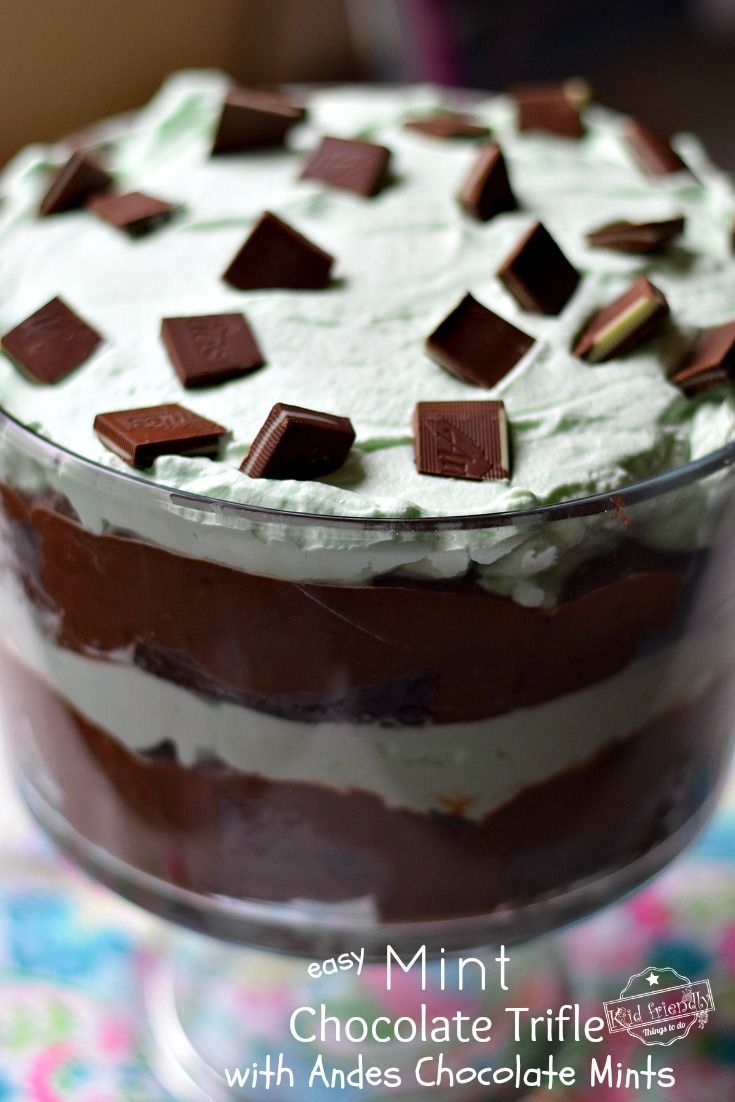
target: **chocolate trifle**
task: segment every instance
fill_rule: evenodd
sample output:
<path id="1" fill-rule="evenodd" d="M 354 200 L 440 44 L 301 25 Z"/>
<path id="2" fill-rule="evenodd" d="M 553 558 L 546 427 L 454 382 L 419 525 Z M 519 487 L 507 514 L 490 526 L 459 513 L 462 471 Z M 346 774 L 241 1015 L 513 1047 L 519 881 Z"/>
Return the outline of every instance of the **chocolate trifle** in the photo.
<path id="1" fill-rule="evenodd" d="M 133 120 L 102 126 L 85 148 L 29 147 L 4 171 L 0 215 L 0 476 L 3 506 L 1 698 L 8 741 L 29 803 L 45 821 L 59 823 L 99 871 L 108 857 L 125 885 L 145 884 L 206 914 L 208 901 L 373 925 L 505 916 L 517 936 L 596 905 L 658 869 L 691 835 L 715 799 L 733 728 L 735 586 L 729 513 L 735 445 L 735 192 L 691 136 L 670 141 L 638 121 L 592 106 L 578 81 L 451 104 L 434 88 L 313 90 L 308 96 L 234 88 L 218 73 L 177 74 Z"/>

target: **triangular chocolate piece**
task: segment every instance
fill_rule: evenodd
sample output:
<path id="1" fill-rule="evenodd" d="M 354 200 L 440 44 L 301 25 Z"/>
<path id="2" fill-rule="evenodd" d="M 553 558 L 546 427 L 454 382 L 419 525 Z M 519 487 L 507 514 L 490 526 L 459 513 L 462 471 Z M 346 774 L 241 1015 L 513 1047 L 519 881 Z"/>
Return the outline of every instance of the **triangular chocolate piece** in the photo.
<path id="1" fill-rule="evenodd" d="M 523 309 L 548 315 L 558 315 L 574 293 L 580 281 L 580 275 L 542 224 L 538 221 L 527 231 L 496 273 Z"/>
<path id="2" fill-rule="evenodd" d="M 629 119 L 624 130 L 624 136 L 636 160 L 645 171 L 654 176 L 661 176 L 687 170 L 687 166 L 665 137 L 635 119 Z"/>
<path id="3" fill-rule="evenodd" d="M 212 155 L 228 154 L 282 145 L 290 129 L 305 118 L 306 113 L 303 107 L 276 93 L 246 89 L 232 89 L 224 100 L 211 151 Z"/>
<path id="4" fill-rule="evenodd" d="M 517 87 L 512 91 L 517 110 L 517 123 L 519 131 L 543 131 L 565 137 L 576 139 L 582 137 L 584 130 L 581 114 L 582 109 L 589 99 L 590 93 L 588 86 L 581 80 L 571 80 L 556 84 L 533 84 Z"/>
<path id="5" fill-rule="evenodd" d="M 334 258 L 302 235 L 292 227 L 270 212 L 265 211 L 223 275 L 224 281 L 239 290 L 250 290 L 270 288 L 299 289 L 322 289 L 329 284 Z"/>
<path id="6" fill-rule="evenodd" d="M 374 197 L 387 182 L 391 151 L 385 147 L 371 142 L 330 137 L 324 137 L 319 146 L 309 158 L 301 173 L 300 179 L 315 179 L 331 187 L 356 193 L 364 198 Z"/>
<path id="7" fill-rule="evenodd" d="M 480 152 L 458 193 L 458 202 L 468 215 L 482 221 L 488 221 L 499 213 L 515 210 L 518 204 L 510 183 L 504 158 L 500 147 L 495 143 L 489 143 Z"/>
<path id="8" fill-rule="evenodd" d="M 46 216 L 59 213 L 84 206 L 89 198 L 112 187 L 113 179 L 90 155 L 84 152 L 76 152 L 57 173 L 42 200 L 39 209 L 39 215 Z"/>
<path id="9" fill-rule="evenodd" d="M 625 292 L 595 314 L 575 343 L 573 349 L 574 355 L 593 363 L 601 363 L 624 355 L 635 348 L 655 332 L 669 315 L 669 305 L 663 293 L 645 277 L 639 275 Z"/>
<path id="10" fill-rule="evenodd" d="M 735 320 L 723 325 L 708 329 L 701 333 L 687 355 L 684 361 L 673 376 L 672 381 L 681 387 L 687 395 L 694 395 L 732 383 L 735 379 Z"/>
<path id="11" fill-rule="evenodd" d="M 450 373 L 478 386 L 489 388 L 501 381 L 533 346 L 535 340 L 484 306 L 468 293 L 427 339 L 425 349 L 428 356 Z"/>

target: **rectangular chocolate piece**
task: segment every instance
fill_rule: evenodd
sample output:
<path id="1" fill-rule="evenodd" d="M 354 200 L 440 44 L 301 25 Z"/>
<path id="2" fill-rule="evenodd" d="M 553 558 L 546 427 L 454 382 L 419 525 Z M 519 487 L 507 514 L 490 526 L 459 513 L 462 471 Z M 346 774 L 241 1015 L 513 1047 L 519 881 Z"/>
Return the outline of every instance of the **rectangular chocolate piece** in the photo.
<path id="1" fill-rule="evenodd" d="M 491 133 L 490 128 L 464 113 L 449 111 L 439 111 L 432 114 L 409 119 L 404 122 L 404 128 L 418 132 L 428 136 L 444 140 L 485 138 Z"/>
<path id="2" fill-rule="evenodd" d="M 37 383 L 53 384 L 62 380 L 87 360 L 103 341 L 101 335 L 73 312 L 60 297 L 56 297 L 2 337 L 0 344 L 3 351 L 23 373 Z"/>
<path id="3" fill-rule="evenodd" d="M 573 354 L 592 363 L 600 363 L 626 354 L 653 334 L 669 315 L 669 308 L 666 298 L 649 280 L 642 276 L 636 279 L 626 291 L 594 316 L 574 345 Z"/>
<path id="4" fill-rule="evenodd" d="M 96 161 L 92 156 L 84 152 L 76 152 L 56 174 L 41 202 L 38 213 L 43 217 L 82 207 L 94 195 L 107 190 L 113 185 L 113 179 Z"/>
<path id="5" fill-rule="evenodd" d="M 308 160 L 301 173 L 300 179 L 316 179 L 330 187 L 353 192 L 367 198 L 376 195 L 386 183 L 391 153 L 386 147 L 362 140 L 350 140 L 332 137 L 323 137 L 320 145 Z"/>
<path id="6" fill-rule="evenodd" d="M 430 358 L 451 373 L 475 385 L 488 388 L 497 384 L 519 361 L 534 344 L 534 339 L 488 309 L 468 293 L 426 341 L 425 351 Z"/>
<path id="7" fill-rule="evenodd" d="M 263 365 L 264 359 L 253 333 L 244 315 L 240 313 L 166 318 L 162 320 L 161 336 L 172 363 L 183 385 L 188 388 L 214 385 L 250 372 Z"/>
<path id="8" fill-rule="evenodd" d="M 625 221 L 614 222 L 598 228 L 586 235 L 586 242 L 593 247 L 610 249 L 639 254 L 651 254 L 663 251 L 670 242 L 683 233 L 685 225 L 684 216 L 655 222 L 633 223 Z"/>
<path id="9" fill-rule="evenodd" d="M 306 113 L 303 107 L 276 93 L 240 88 L 230 90 L 224 100 L 211 151 L 212 156 L 230 154 L 282 145 L 290 129 L 304 120 Z"/>
<path id="10" fill-rule="evenodd" d="M 589 88 L 583 81 L 571 80 L 562 83 L 554 84 L 534 84 L 517 87 L 512 91 L 517 111 L 517 126 L 520 131 L 541 131 L 577 140 L 584 134 L 581 111 L 590 97 Z"/>
<path id="11" fill-rule="evenodd" d="M 225 428 L 177 404 L 163 404 L 157 406 L 110 412 L 96 415 L 93 428 L 104 445 L 128 463 L 139 468 L 148 468 L 159 455 L 171 455 L 217 457 L 222 439 L 228 433 Z"/>
<path id="12" fill-rule="evenodd" d="M 225 281 L 238 290 L 249 290 L 273 288 L 314 290 L 323 289 L 329 285 L 334 258 L 275 215 L 266 211 L 261 217 L 223 275 Z"/>
<path id="13" fill-rule="evenodd" d="M 415 459 L 417 469 L 420 473 L 473 480 L 504 480 L 510 477 L 510 462 L 507 418 L 503 402 L 487 400 L 458 402 L 421 402 L 416 405 L 413 418 Z"/>
<path id="14" fill-rule="evenodd" d="M 93 198 L 86 204 L 89 210 L 103 220 L 132 237 L 141 237 L 155 230 L 170 220 L 177 211 L 177 207 L 170 203 L 139 192 L 133 192 L 125 194 L 105 195 Z"/>
<path id="15" fill-rule="evenodd" d="M 635 119 L 629 119 L 624 129 L 624 136 L 636 160 L 645 171 L 652 175 L 661 176 L 687 170 L 687 166 L 665 137 Z"/>
<path id="16" fill-rule="evenodd" d="M 548 315 L 558 315 L 574 293 L 580 281 L 580 275 L 542 224 L 538 221 L 526 233 L 498 270 L 497 275 L 522 307 L 527 310 Z"/>
<path id="17" fill-rule="evenodd" d="M 511 186 L 504 157 L 498 143 L 490 143 L 482 148 L 461 187 L 457 196 L 458 202 L 467 214 L 481 221 L 488 221 L 498 214 L 516 209 L 518 204 Z"/>
<path id="18" fill-rule="evenodd" d="M 240 469 L 253 478 L 310 480 L 332 472 L 343 465 L 355 438 L 353 426 L 348 418 L 277 402 L 272 408 L 266 420 L 256 436 Z"/>
<path id="19" fill-rule="evenodd" d="M 732 383 L 735 379 L 735 320 L 723 325 L 706 330 L 700 334 L 681 365 L 673 376 L 672 381 L 681 387 L 687 395 L 691 396 Z"/>

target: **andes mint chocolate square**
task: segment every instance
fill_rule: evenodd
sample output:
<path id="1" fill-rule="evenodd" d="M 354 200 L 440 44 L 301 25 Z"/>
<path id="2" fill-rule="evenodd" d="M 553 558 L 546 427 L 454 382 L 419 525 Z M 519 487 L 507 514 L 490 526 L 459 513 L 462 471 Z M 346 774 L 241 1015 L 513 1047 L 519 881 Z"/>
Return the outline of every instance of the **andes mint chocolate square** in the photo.
<path id="1" fill-rule="evenodd" d="M 491 131 L 488 126 L 477 121 L 467 114 L 453 111 L 439 111 L 432 114 L 408 119 L 404 123 L 404 128 L 443 140 L 466 139 L 474 139 L 488 137 Z"/>
<path id="2" fill-rule="evenodd" d="M 635 119 L 631 119 L 626 122 L 623 134 L 636 160 L 645 171 L 652 175 L 660 176 L 687 170 L 687 166 L 665 137 Z"/>
<path id="3" fill-rule="evenodd" d="M 189 388 L 213 385 L 247 373 L 263 365 L 264 359 L 246 318 L 240 313 L 166 318 L 162 320 L 161 335 L 173 365 L 183 385 Z"/>
<path id="4" fill-rule="evenodd" d="M 497 275 L 524 309 L 549 315 L 558 315 L 574 293 L 580 281 L 580 275 L 542 224 L 537 222 L 526 233 L 498 270 Z"/>
<path id="5" fill-rule="evenodd" d="M 416 470 L 421 473 L 474 480 L 502 480 L 510 477 L 510 465 L 507 418 L 503 401 L 481 401 L 439 402 L 421 402 L 416 405 L 413 419 Z"/>
<path id="6" fill-rule="evenodd" d="M 330 137 L 323 137 L 320 145 L 308 160 L 301 173 L 300 179 L 314 179 L 334 188 L 351 191 L 366 198 L 376 195 L 386 183 L 391 153 L 386 147 L 362 140 L 352 140 Z"/>
<path id="7" fill-rule="evenodd" d="M 684 216 L 655 222 L 637 223 L 622 221 L 610 223 L 586 234 L 586 242 L 593 247 L 610 249 L 639 254 L 651 254 L 663 251 L 668 244 L 683 232 L 685 224 Z"/>
<path id="8" fill-rule="evenodd" d="M 581 113 L 590 96 L 589 88 L 583 81 L 571 80 L 562 83 L 552 84 L 533 84 L 516 87 L 513 92 L 517 110 L 517 124 L 520 131 L 543 131 L 565 137 L 576 139 L 583 135 L 584 131 Z"/>
<path id="9" fill-rule="evenodd" d="M 131 465 L 140 468 L 148 468 L 159 455 L 199 456 L 214 457 L 218 454 L 222 438 L 228 432 L 225 428 L 177 404 L 164 404 L 156 406 L 97 414 L 93 428 L 104 445 Z"/>
<path id="10" fill-rule="evenodd" d="M 43 217 L 83 206 L 90 197 L 111 188 L 113 182 L 112 178 L 96 161 L 92 156 L 84 152 L 78 152 L 73 154 L 69 160 L 56 174 L 41 202 L 38 213 Z"/>
<path id="11" fill-rule="evenodd" d="M 495 143 L 488 143 L 479 153 L 457 196 L 458 202 L 468 215 L 482 221 L 488 221 L 498 214 L 516 209 L 518 205 L 509 180 L 506 164 L 500 147 Z"/>
<path id="12" fill-rule="evenodd" d="M 98 217 L 124 232 L 131 237 L 141 237 L 153 231 L 170 220 L 177 211 L 177 207 L 170 203 L 139 192 L 131 192 L 126 194 L 104 195 L 92 198 L 87 204 L 87 208 Z"/>
<path id="13" fill-rule="evenodd" d="M 224 100 L 211 151 L 211 155 L 229 154 L 282 145 L 290 129 L 304 120 L 306 113 L 303 107 L 295 104 L 285 97 L 274 92 L 237 88 L 229 91 Z"/>
<path id="14" fill-rule="evenodd" d="M 61 298 L 57 296 L 1 338 L 0 344 L 4 352 L 23 373 L 38 383 L 53 384 L 62 380 L 88 359 L 102 342 L 103 338 L 65 304 Z"/>
<path id="15" fill-rule="evenodd" d="M 355 438 L 353 426 L 348 418 L 329 414 L 300 407 L 277 403 L 271 410 L 266 420 L 256 436 L 240 469 L 253 478 L 309 480 L 333 472 L 343 465 Z"/>
<path id="16" fill-rule="evenodd" d="M 492 387 L 502 379 L 534 344 L 534 339 L 488 309 L 467 293 L 459 304 L 427 339 L 425 349 L 427 354 L 437 363 L 456 376 L 482 387 Z"/>
<path id="17" fill-rule="evenodd" d="M 700 334 L 681 365 L 673 376 L 672 381 L 683 388 L 685 393 L 691 396 L 731 383 L 735 380 L 735 320 L 723 325 L 706 330 Z"/>
<path id="18" fill-rule="evenodd" d="M 297 289 L 322 289 L 329 285 L 334 258 L 302 235 L 271 212 L 265 212 L 261 217 L 223 275 L 223 279 L 236 289 L 245 290 L 272 288 Z"/>
<path id="19" fill-rule="evenodd" d="M 626 354 L 654 333 L 668 316 L 669 308 L 666 298 L 649 280 L 642 276 L 636 279 L 626 291 L 594 316 L 574 345 L 573 350 L 574 354 L 593 363 L 599 363 Z"/>

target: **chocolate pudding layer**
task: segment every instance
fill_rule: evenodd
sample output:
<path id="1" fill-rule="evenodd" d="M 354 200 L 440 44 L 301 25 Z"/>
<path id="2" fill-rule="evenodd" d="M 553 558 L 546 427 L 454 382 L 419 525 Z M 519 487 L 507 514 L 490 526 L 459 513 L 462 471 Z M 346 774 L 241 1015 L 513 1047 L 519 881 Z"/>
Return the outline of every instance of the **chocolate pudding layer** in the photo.
<path id="1" fill-rule="evenodd" d="M 202 894 L 271 901 L 305 900 L 335 903 L 365 901 L 383 921 L 437 919 L 484 914 L 569 890 L 579 882 L 623 867 L 655 848 L 697 814 L 726 766 L 735 695 L 735 679 L 726 679 L 689 706 L 664 714 L 621 742 L 610 745 L 583 764 L 527 788 L 495 812 L 475 823 L 451 814 L 423 815 L 388 807 L 378 796 L 357 789 L 341 793 L 327 786 L 277 782 L 211 764 L 188 769 L 177 762 L 170 745 L 148 755 L 133 754 L 108 733 L 84 720 L 60 695 L 3 653 L 0 664 L 6 722 L 23 723 L 33 744 L 33 768 L 41 773 L 67 821 L 83 836 L 135 868 L 174 885 Z M 22 762 L 25 748 L 14 746 Z"/>
<path id="2" fill-rule="evenodd" d="M 127 532 L 90 533 L 67 501 L 47 492 L 34 496 L 3 487 L 5 553 L 0 588 L 4 621 L 12 627 L 2 659 L 3 705 L 20 767 L 81 835 L 135 869 L 196 893 L 241 899 L 361 904 L 382 921 L 404 921 L 472 916 L 560 894 L 639 859 L 687 825 L 712 795 L 725 764 L 731 733 L 735 684 L 724 640 L 732 630 L 724 546 L 699 554 L 655 553 L 632 538 L 575 571 L 556 607 L 530 609 L 481 589 L 473 575 L 448 583 L 384 576 L 365 586 L 300 584 L 177 554 Z"/>

